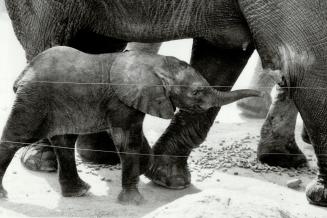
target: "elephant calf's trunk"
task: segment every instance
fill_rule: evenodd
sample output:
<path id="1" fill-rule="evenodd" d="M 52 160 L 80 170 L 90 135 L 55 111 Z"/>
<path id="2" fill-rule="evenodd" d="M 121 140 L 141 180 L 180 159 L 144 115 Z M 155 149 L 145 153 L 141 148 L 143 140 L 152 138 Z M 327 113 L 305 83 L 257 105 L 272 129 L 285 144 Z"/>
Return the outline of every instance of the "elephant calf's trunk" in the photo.
<path id="1" fill-rule="evenodd" d="M 250 97 L 263 97 L 263 93 L 260 91 L 248 89 L 241 89 L 243 90 L 239 90 L 228 92 L 226 92 L 216 91 L 217 99 L 216 106 L 221 106 L 232 103 L 243 98 Z"/>

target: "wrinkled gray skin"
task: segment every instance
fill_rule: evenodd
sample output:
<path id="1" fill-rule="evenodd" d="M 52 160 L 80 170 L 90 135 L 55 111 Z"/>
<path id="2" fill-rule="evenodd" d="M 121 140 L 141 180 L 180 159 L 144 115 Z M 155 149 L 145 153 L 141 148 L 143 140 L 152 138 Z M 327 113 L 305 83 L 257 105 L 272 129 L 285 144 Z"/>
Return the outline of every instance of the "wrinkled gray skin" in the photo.
<path id="1" fill-rule="evenodd" d="M 74 146 L 78 134 L 84 134 L 98 132 L 106 130 L 111 134 L 122 161 L 122 190 L 118 197 L 121 202 L 140 204 L 143 199 L 137 188 L 139 176 L 147 170 L 150 156 L 140 156 L 134 153 L 150 154 L 150 148 L 142 131 L 142 125 L 145 113 L 167 119 L 173 118 L 175 106 L 189 113 L 201 113 L 213 107 L 219 107 L 233 102 L 242 98 L 261 95 L 260 91 L 248 90 L 239 90 L 231 92 L 221 92 L 209 87 L 209 83 L 195 70 L 187 64 L 175 58 L 132 51 L 95 55 L 86 54 L 70 47 L 61 46 L 52 48 L 36 56 L 26 68 L 16 81 L 16 98 L 2 135 L 0 146 L 0 196 L 5 197 L 6 193 L 2 185 L 2 180 L 5 172 L 16 151 L 21 147 L 43 138 L 48 138 L 54 146 L 63 146 L 69 149 L 55 149 L 59 167 L 59 180 L 63 196 L 69 197 L 84 195 L 90 187 L 78 175 L 75 163 Z"/>
<path id="2" fill-rule="evenodd" d="M 296 120 L 298 112 L 294 104 L 288 95 L 286 90 L 278 87 L 275 96 L 271 99 L 270 94 L 275 84 L 272 77 L 264 72 L 260 59 L 258 58 L 252 77 L 249 84 L 249 88 L 263 91 L 265 94 L 265 98 L 247 98 L 237 102 L 237 106 L 241 109 L 244 115 L 254 117 L 267 117 L 261 129 L 261 135 L 257 151 L 258 159 L 262 162 L 272 165 L 278 165 L 284 167 L 295 167 L 308 163 L 302 151 L 298 147 L 295 140 L 295 130 Z M 303 140 L 307 143 L 311 143 L 305 127 L 303 127 L 301 135 Z"/>
<path id="3" fill-rule="evenodd" d="M 17 36 L 26 51 L 28 60 L 47 48 L 57 45 L 68 45 L 84 51 L 100 53 L 107 50 L 121 49 L 128 41 L 155 42 L 184 38 L 194 38 L 191 65 L 201 73 L 211 85 L 232 86 L 252 53 L 254 45 L 260 56 L 265 72 L 272 74 L 281 87 L 291 86 L 302 87 L 318 87 L 314 89 L 284 89 L 301 114 L 318 158 L 319 173 L 318 178 L 307 188 L 307 199 L 314 204 L 327 206 L 327 198 L 325 194 L 327 186 L 327 109 L 324 105 L 327 100 L 327 91 L 320 88 L 327 86 L 326 66 L 327 38 L 326 20 L 327 2 L 323 0 L 223 0 L 194 1 L 184 0 L 172 1 L 168 0 L 154 1 L 99 0 L 61 1 L 5 0 Z M 176 114 L 167 130 L 156 143 L 153 148 L 155 154 L 189 155 L 191 150 L 203 142 L 220 108 L 213 108 L 202 114 L 192 115 L 182 111 Z M 171 188 L 186 186 L 191 182 L 187 168 L 187 158 L 162 157 L 157 156 L 153 161 L 147 175 L 155 182 Z M 225 91 L 230 88 L 218 88 Z"/>

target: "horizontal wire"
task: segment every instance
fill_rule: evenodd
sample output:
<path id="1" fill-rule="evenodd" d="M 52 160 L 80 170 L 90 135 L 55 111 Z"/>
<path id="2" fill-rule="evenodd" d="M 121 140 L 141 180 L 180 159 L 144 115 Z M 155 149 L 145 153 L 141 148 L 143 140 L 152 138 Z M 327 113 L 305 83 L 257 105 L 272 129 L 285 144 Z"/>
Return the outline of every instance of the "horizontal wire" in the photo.
<path id="1" fill-rule="evenodd" d="M 137 86 L 139 85 L 151 87 L 161 87 L 165 86 L 174 87 L 200 87 L 207 88 L 205 87 L 222 88 L 231 88 L 235 86 L 210 85 L 206 85 L 208 86 L 202 85 L 193 85 L 173 84 L 166 84 L 168 85 L 156 84 L 136 83 L 120 83 L 100 82 L 78 82 L 58 81 L 29 81 L 27 82 L 35 83 L 56 84 L 64 84 L 85 85 L 103 85 L 124 86 Z M 284 86 L 280 88 L 297 89 L 320 89 L 324 90 L 327 89 L 327 87 L 315 87 L 295 86 Z M 274 87 L 275 86 L 263 86 L 259 87 L 255 88 L 270 89 Z"/>
<path id="2" fill-rule="evenodd" d="M 39 146 L 48 147 L 58 148 L 69 149 L 74 149 L 87 151 L 100 152 L 112 153 L 133 155 L 161 157 L 182 157 L 180 158 L 190 157 L 187 155 L 179 155 L 157 154 L 147 154 L 143 153 L 123 152 L 111 151 L 96 149 L 74 148 L 64 147 L 60 146 L 56 146 L 44 144 L 38 144 Z M 49 81 L 32 81 L 30 82 L 36 83 L 57 84 L 64 84 L 85 85 L 106 85 L 127 86 L 132 85 L 136 86 L 137 85 L 158 87 L 165 86 L 163 85 L 155 84 L 127 83 L 97 83 L 75 82 L 71 82 Z M 207 86 L 189 85 L 168 85 L 166 86 L 185 87 L 210 87 L 231 88 L 234 86 L 229 86 L 211 85 Z M 283 87 L 281 88 L 308 89 L 323 89 L 323 90 L 327 89 L 327 87 L 302 87 L 298 86 L 300 87 Z M 265 154 L 280 155 L 295 156 L 299 156 L 303 154 L 293 154 L 273 153 L 262 153 Z M 3 142 L 17 144 L 25 144 L 30 145 L 35 143 L 28 143 L 9 141 L 1 141 Z M 274 87 L 256 87 L 259 88 L 265 88 L 270 89 Z M 326 156 L 327 154 L 319 154 L 316 156 Z"/>
<path id="3" fill-rule="evenodd" d="M 190 156 L 193 156 L 194 158 L 194 155 L 179 155 L 161 154 L 141 153 L 133 152 L 124 152 L 112 151 L 97 149 L 78 148 L 72 147 L 57 146 L 45 144 L 37 144 L 38 146 L 45 147 L 57 148 L 64 149 L 76 150 L 87 151 L 99 152 L 108 153 L 124 154 L 131 155 L 147 156 L 160 157 L 173 157 L 186 158 Z M 302 153 L 296 154 L 275 153 L 262 153 L 262 155 L 268 154 L 277 155 L 296 156 L 300 156 L 304 155 Z M 9 143 L 16 144 L 31 145 L 36 143 L 29 143 L 10 141 L 0 141 L 2 143 Z M 316 156 L 327 156 L 327 154 L 316 154 Z M 206 155 L 195 155 L 197 157 L 203 157 Z"/>
<path id="4" fill-rule="evenodd" d="M 37 144 L 38 146 L 45 147 L 59 148 L 66 149 L 74 150 L 89 151 L 100 152 L 107 153 L 126 154 L 130 155 L 149 156 L 164 156 L 183 157 L 188 157 L 190 156 L 182 155 L 174 155 L 156 154 L 143 153 L 129 152 L 124 152 L 112 151 L 97 149 L 78 148 L 72 147 L 56 146 L 45 144 Z M 36 143 L 27 143 L 11 141 L 0 141 L 3 143 L 22 144 L 27 145 L 31 145 Z"/>

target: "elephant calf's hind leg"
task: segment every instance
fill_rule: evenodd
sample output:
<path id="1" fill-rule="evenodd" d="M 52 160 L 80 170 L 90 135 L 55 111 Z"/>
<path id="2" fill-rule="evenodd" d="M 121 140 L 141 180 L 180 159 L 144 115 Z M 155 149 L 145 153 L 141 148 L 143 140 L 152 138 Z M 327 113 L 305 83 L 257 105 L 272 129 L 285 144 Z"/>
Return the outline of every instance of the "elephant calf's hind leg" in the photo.
<path id="1" fill-rule="evenodd" d="M 32 106 L 30 107 L 29 105 L 24 103 L 23 99 L 20 100 L 16 101 L 10 114 L 3 131 L 0 143 L 0 197 L 6 197 L 6 193 L 7 194 L 2 185 L 2 180 L 7 168 L 9 165 L 15 154 L 20 148 L 28 145 L 28 143 L 32 143 L 38 140 L 37 134 L 38 136 L 40 133 L 39 129 L 42 123 L 43 115 L 41 111 L 36 113 Z M 16 102 L 20 102 L 19 104 Z"/>
<path id="2" fill-rule="evenodd" d="M 20 147 L 17 143 L 13 143 L 4 141 L 1 141 L 0 146 L 0 198 L 3 198 L 7 197 L 7 193 L 2 184 L 3 177 L 8 167 L 16 152 Z"/>
<path id="3" fill-rule="evenodd" d="M 77 135 L 62 135 L 60 136 L 55 136 L 50 139 L 53 146 L 57 146 L 59 147 L 54 149 L 57 157 L 59 173 L 59 180 L 61 188 L 62 194 L 65 197 L 76 197 L 84 195 L 91 187 L 79 177 L 76 166 L 75 160 L 74 147 L 76 141 Z"/>

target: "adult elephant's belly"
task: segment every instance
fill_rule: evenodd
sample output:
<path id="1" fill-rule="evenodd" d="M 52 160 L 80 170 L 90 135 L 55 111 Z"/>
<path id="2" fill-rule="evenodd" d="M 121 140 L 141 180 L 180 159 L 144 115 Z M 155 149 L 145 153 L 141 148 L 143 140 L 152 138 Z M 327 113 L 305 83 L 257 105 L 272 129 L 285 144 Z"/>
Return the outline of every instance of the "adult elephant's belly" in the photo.
<path id="1" fill-rule="evenodd" d="M 97 19 L 93 26 L 96 32 L 100 34 L 128 41 L 149 42 L 159 42 L 177 39 L 202 37 L 220 47 L 231 48 L 239 47 L 240 48 L 251 41 L 251 35 L 247 25 L 235 2 L 231 0 L 227 1 L 208 0 L 204 1 L 194 0 L 181 0 L 175 1 L 167 0 L 153 1 L 155 0 L 141 1 L 129 1 L 122 0 L 118 1 L 111 1 L 105 2 L 108 6 L 95 12 Z M 106 24 L 106 29 L 103 24 Z"/>

